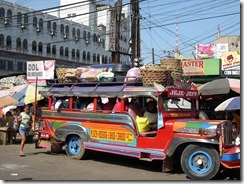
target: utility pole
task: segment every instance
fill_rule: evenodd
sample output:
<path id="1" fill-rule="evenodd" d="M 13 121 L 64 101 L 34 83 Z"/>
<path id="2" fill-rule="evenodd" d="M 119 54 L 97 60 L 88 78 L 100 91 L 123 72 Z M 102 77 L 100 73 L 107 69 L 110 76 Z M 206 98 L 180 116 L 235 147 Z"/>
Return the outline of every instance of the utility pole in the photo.
<path id="1" fill-rule="evenodd" d="M 139 5 L 139 1 L 137 0 L 131 0 L 131 17 L 132 21 L 131 28 L 131 40 L 132 42 L 131 47 L 132 57 L 131 55 L 132 67 L 136 66 L 135 65 L 135 60 L 138 61 L 140 60 L 140 22 Z"/>
<path id="2" fill-rule="evenodd" d="M 120 26 L 121 18 L 122 4 L 122 0 L 118 0 L 115 4 L 114 7 L 116 19 L 116 26 L 115 43 L 115 52 L 112 52 L 112 61 L 117 64 L 120 63 L 120 43 L 119 45 L 120 37 Z"/>

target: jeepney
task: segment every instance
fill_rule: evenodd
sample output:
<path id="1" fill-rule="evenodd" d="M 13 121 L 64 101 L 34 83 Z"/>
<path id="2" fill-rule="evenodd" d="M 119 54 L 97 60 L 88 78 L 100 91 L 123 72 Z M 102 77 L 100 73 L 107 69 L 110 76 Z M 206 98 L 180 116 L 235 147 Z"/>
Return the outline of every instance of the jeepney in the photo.
<path id="1" fill-rule="evenodd" d="M 174 166 L 180 165 L 187 176 L 192 179 L 201 180 L 205 180 L 212 179 L 218 172 L 221 165 L 227 168 L 240 168 L 240 145 L 235 145 L 235 139 L 237 135 L 237 130 L 232 122 L 224 120 L 203 120 L 197 119 L 196 100 L 198 97 L 198 91 L 194 89 L 183 89 L 173 86 L 159 87 L 147 87 L 131 83 L 95 82 L 86 83 L 64 84 L 55 84 L 39 93 L 48 98 L 48 107 L 44 108 L 42 114 L 45 125 L 44 129 L 39 131 L 37 146 L 42 147 L 46 147 L 43 142 L 52 140 L 64 146 L 66 152 L 69 157 L 75 159 L 82 159 L 87 154 L 87 150 L 92 150 L 128 156 L 137 158 L 141 160 L 148 161 L 158 160 L 162 161 L 162 172 L 172 171 Z M 142 109 L 144 107 L 145 99 L 152 98 L 157 101 L 157 129 L 153 131 L 143 132 L 139 132 L 135 118 L 130 115 L 125 107 L 130 98 L 138 98 Z M 99 98 L 116 98 L 120 100 L 121 105 L 119 111 L 97 109 Z M 93 102 L 93 109 L 89 110 L 85 109 L 74 109 L 73 105 L 75 98 L 90 98 Z M 57 109 L 53 108 L 54 100 L 66 98 L 65 105 L 61 106 Z"/>

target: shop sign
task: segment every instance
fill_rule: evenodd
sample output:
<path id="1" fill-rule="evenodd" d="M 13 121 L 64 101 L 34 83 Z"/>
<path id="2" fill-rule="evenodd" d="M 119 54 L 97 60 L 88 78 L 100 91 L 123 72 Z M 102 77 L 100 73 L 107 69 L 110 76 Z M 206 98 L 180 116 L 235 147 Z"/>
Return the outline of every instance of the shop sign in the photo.
<path id="1" fill-rule="evenodd" d="M 227 51 L 229 52 L 224 52 L 222 55 L 222 67 L 221 65 L 222 70 L 236 70 L 240 68 L 240 52 L 238 51 Z"/>
<path id="2" fill-rule="evenodd" d="M 110 51 L 115 51 L 115 43 L 116 27 L 116 15 L 115 11 L 110 11 L 110 15 L 109 28 L 109 34 L 108 32 L 109 36 L 108 49 Z"/>
<path id="3" fill-rule="evenodd" d="M 222 75 L 229 76 L 240 76 L 240 70 L 223 70 L 222 73 Z"/>
<path id="4" fill-rule="evenodd" d="M 220 60 L 218 59 L 210 59 L 206 60 L 182 60 L 181 63 L 181 67 L 183 71 L 183 76 L 193 76 L 210 75 L 219 75 L 220 73 Z"/>
<path id="5" fill-rule="evenodd" d="M 181 61 L 181 66 L 183 71 L 183 75 L 185 76 L 194 75 L 203 75 L 204 73 L 204 64 L 203 60 L 186 60 L 184 61 L 185 60 Z"/>
<path id="6" fill-rule="evenodd" d="M 26 70 L 27 72 L 26 76 L 29 83 L 35 83 L 36 79 L 38 79 L 38 83 L 43 84 L 45 84 L 46 80 L 49 79 L 54 79 L 54 72 L 55 64 L 55 60 L 45 60 L 41 61 L 28 61 L 26 66 L 27 66 Z"/>

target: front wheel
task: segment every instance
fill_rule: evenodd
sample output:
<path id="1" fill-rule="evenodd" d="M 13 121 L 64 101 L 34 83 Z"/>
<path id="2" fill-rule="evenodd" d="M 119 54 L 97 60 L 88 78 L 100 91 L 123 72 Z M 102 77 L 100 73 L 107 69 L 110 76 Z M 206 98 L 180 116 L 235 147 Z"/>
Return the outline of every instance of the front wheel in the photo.
<path id="1" fill-rule="evenodd" d="M 190 178 L 196 180 L 208 180 L 213 178 L 218 172 L 220 167 L 220 163 L 219 154 L 216 149 L 215 150 L 212 146 L 194 145 L 188 145 L 184 150 L 181 156 L 181 166 L 185 174 Z"/>
<path id="2" fill-rule="evenodd" d="M 78 159 L 78 160 L 84 157 L 85 151 L 84 144 L 83 146 L 83 141 L 79 136 L 75 135 L 71 135 L 67 138 L 65 146 L 65 148 L 66 153 L 70 158 L 74 159 Z"/>

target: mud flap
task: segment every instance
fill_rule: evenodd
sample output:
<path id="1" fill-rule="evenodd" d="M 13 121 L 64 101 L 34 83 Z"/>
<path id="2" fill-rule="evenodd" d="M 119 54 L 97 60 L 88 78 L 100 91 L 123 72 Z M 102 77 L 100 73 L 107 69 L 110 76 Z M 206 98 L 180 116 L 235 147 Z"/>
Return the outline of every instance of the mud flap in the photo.
<path id="1" fill-rule="evenodd" d="M 163 173 L 172 171 L 173 169 L 173 159 L 170 157 L 166 156 L 166 157 L 163 162 L 162 169 L 162 171 Z"/>

